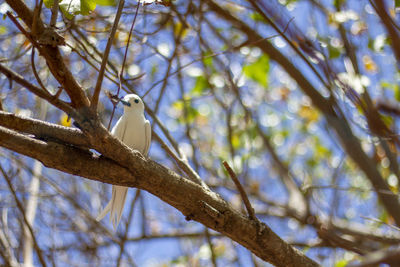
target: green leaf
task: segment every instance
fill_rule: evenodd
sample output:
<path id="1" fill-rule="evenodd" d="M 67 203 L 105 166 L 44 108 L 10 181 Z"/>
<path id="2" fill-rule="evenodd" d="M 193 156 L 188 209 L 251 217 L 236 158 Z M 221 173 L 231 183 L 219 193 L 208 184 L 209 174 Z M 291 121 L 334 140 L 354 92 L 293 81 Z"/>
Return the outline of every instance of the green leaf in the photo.
<path id="1" fill-rule="evenodd" d="M 264 18 L 260 13 L 256 12 L 254 14 L 253 12 L 250 16 L 251 19 L 255 21 L 264 22 L 265 22 L 265 19 Z"/>
<path id="2" fill-rule="evenodd" d="M 347 266 L 348 262 L 347 260 L 343 259 L 341 260 L 340 260 L 335 263 L 335 267 L 343 267 Z"/>
<path id="3" fill-rule="evenodd" d="M 44 0 L 43 2 L 47 8 L 51 8 L 53 4 L 53 0 Z"/>
<path id="4" fill-rule="evenodd" d="M 173 108 L 181 114 L 181 116 L 179 116 L 178 121 L 181 123 L 193 123 L 196 118 L 198 117 L 199 113 L 197 109 L 191 105 L 190 106 L 190 102 L 188 102 L 184 103 L 182 100 L 178 100 L 172 104 Z M 184 113 L 184 112 L 186 111 L 186 117 Z"/>
<path id="5" fill-rule="evenodd" d="M 338 58 L 341 54 L 341 49 L 336 47 L 334 47 L 330 45 L 328 45 L 329 57 L 331 59 L 333 59 Z"/>
<path id="6" fill-rule="evenodd" d="M 72 19 L 74 16 L 79 14 L 84 15 L 89 15 L 96 7 L 96 2 L 98 1 L 107 2 L 112 0 L 63 0 L 59 2 L 59 4 L 60 8 L 63 13 L 68 19 Z M 47 8 L 51 8 L 53 4 L 53 0 L 44 0 L 45 5 Z"/>
<path id="7" fill-rule="evenodd" d="M 8 30 L 5 26 L 1 25 L 0 26 L 0 35 L 2 35 L 8 33 Z"/>
<path id="8" fill-rule="evenodd" d="M 207 51 L 204 55 L 203 60 L 203 62 L 206 66 L 211 67 L 213 62 L 212 53 L 211 51 Z"/>
<path id="9" fill-rule="evenodd" d="M 266 87 L 268 83 L 269 62 L 269 57 L 264 54 L 258 58 L 255 62 L 249 65 L 244 66 L 243 69 L 245 76 L 254 81 L 260 84 L 261 86 Z"/>
<path id="10" fill-rule="evenodd" d="M 80 0 L 81 4 L 80 14 L 85 15 L 89 15 L 96 7 L 96 0 Z"/>
<path id="11" fill-rule="evenodd" d="M 393 123 L 393 117 L 389 116 L 381 115 L 381 118 L 385 125 L 389 127 L 390 128 L 392 127 Z"/>
<path id="12" fill-rule="evenodd" d="M 197 96 L 202 95 L 202 94 L 208 87 L 208 82 L 204 76 L 198 76 L 197 78 L 196 76 L 196 81 L 194 86 L 192 90 L 192 94 L 196 95 Z"/>
<path id="13" fill-rule="evenodd" d="M 234 134 L 233 134 L 231 142 L 234 149 L 239 149 L 241 144 L 240 139 L 240 137 L 238 133 Z"/>
<path id="14" fill-rule="evenodd" d="M 308 167 L 313 168 L 317 166 L 318 162 L 313 158 L 308 158 L 306 161 L 307 166 L 310 166 Z"/>
<path id="15" fill-rule="evenodd" d="M 400 0 L 395 0 L 395 5 L 396 9 L 398 7 L 400 7 Z"/>
<path id="16" fill-rule="evenodd" d="M 103 6 L 115 6 L 116 4 L 116 0 L 96 0 L 96 2 L 95 0 L 96 4 Z"/>
<path id="17" fill-rule="evenodd" d="M 383 81 L 380 83 L 381 87 L 386 88 L 393 91 L 394 92 L 394 96 L 396 100 L 400 102 L 400 86 L 398 84 L 394 84 L 384 81 Z"/>

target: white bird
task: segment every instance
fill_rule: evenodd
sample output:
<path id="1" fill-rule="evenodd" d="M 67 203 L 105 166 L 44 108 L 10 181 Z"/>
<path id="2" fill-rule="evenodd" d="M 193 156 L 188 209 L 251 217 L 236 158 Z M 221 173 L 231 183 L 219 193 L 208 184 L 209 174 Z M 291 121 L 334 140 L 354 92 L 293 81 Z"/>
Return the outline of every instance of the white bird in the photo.
<path id="1" fill-rule="evenodd" d="M 134 94 L 129 94 L 119 101 L 124 105 L 124 112 L 110 133 L 132 149 L 137 150 L 145 156 L 147 155 L 150 146 L 151 138 L 151 129 L 150 122 L 144 117 L 144 104 L 140 97 Z M 109 211 L 110 213 L 110 222 L 112 222 L 115 231 L 120 221 L 127 193 L 128 187 L 113 185 L 112 188 L 112 198 L 96 219 L 98 221 L 102 220 Z"/>

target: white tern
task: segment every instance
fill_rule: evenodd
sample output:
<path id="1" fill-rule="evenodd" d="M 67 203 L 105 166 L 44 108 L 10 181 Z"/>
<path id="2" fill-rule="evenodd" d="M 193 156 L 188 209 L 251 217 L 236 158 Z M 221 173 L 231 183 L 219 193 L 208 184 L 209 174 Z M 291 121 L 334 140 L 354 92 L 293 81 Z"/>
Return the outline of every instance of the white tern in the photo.
<path id="1" fill-rule="evenodd" d="M 150 122 L 144 117 L 144 104 L 140 97 L 134 94 L 129 94 L 119 101 L 124 105 L 124 113 L 113 128 L 111 134 L 131 148 L 137 150 L 145 156 L 147 155 L 150 146 L 151 138 L 151 129 Z M 127 193 L 128 187 L 113 185 L 112 188 L 112 196 L 110 201 L 99 215 L 96 220 L 99 221 L 105 217 L 108 212 L 110 212 L 110 222 L 112 222 L 115 231 L 120 221 Z"/>

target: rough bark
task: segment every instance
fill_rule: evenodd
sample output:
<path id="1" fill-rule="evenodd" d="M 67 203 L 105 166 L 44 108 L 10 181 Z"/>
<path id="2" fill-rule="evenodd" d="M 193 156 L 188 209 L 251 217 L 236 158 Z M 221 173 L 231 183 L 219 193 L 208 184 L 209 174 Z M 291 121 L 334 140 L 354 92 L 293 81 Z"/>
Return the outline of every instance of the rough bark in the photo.
<path id="1" fill-rule="evenodd" d="M 119 140 L 109 137 L 110 142 L 103 142 L 103 146 L 107 147 L 106 151 L 115 155 L 113 160 L 101 156 L 97 156 L 87 151 L 71 146 L 50 141 L 39 140 L 0 126 L 0 145 L 11 150 L 41 161 L 45 166 L 93 180 L 113 184 L 139 188 L 147 191 L 158 197 L 165 202 L 176 208 L 189 220 L 195 220 L 214 230 L 219 232 L 244 246 L 262 259 L 278 266 L 318 266 L 318 264 L 284 241 L 278 236 L 266 225 L 256 220 L 251 220 L 235 210 L 217 194 L 208 190 L 149 159 L 145 159 L 139 152 L 131 150 L 124 145 L 118 144 Z M 114 148 L 110 147 L 113 142 L 117 141 Z"/>

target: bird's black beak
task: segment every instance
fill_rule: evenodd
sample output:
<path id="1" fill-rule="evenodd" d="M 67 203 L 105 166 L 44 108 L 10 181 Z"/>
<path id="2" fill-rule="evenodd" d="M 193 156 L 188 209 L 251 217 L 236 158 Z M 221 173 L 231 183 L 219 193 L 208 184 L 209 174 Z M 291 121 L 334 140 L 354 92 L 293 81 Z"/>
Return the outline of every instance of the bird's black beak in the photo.
<path id="1" fill-rule="evenodd" d="M 124 100 L 125 99 L 120 99 L 120 101 L 122 104 L 127 106 L 130 107 L 131 105 L 129 102 Z"/>

